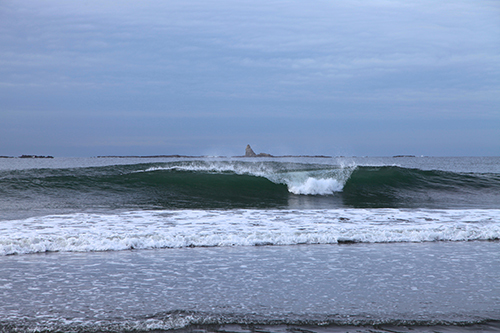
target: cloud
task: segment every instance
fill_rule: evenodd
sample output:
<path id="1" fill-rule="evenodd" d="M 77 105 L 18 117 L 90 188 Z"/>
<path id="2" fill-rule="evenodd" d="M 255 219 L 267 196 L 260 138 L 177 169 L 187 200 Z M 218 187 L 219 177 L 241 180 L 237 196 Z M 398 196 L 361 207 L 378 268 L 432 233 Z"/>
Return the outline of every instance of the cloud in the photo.
<path id="1" fill-rule="evenodd" d="M 468 119 L 480 117 L 499 121 L 500 82 L 500 4 L 496 1 L 440 1 L 421 0 L 329 1 L 318 0 L 306 2 L 282 0 L 276 1 L 249 0 L 237 1 L 123 1 L 119 6 L 108 0 L 71 2 L 59 0 L 29 1 L 3 1 L 0 6 L 0 112 L 11 112 L 23 117 L 42 113 L 48 122 L 112 116 L 135 121 L 142 117 L 152 122 L 167 119 L 211 117 L 237 122 L 242 119 L 279 119 L 292 121 L 299 119 L 350 121 L 351 126 L 358 118 L 383 119 L 398 117 L 406 119 L 428 118 L 440 121 L 445 117 Z M 139 131 L 133 139 L 142 144 L 149 140 L 141 140 Z M 110 138 L 109 142 L 131 142 Z M 206 139 L 214 134 L 200 133 Z M 117 138 L 127 134 L 115 132 Z M 204 132 L 203 127 L 191 130 Z"/>
<path id="2" fill-rule="evenodd" d="M 319 1 L 308 3 L 275 1 L 267 2 L 237 2 L 221 1 L 213 3 L 190 1 L 180 3 L 148 2 L 149 6 L 131 2 L 118 7 L 105 1 L 71 5 L 64 2 L 49 1 L 43 6 L 32 3 L 25 21 L 14 24 L 15 16 L 9 23 L 18 29 L 7 29 L 3 42 L 14 47 L 4 49 L 0 58 L 3 64 L 18 73 L 24 67 L 33 74 L 32 80 L 67 83 L 67 76 L 73 81 L 139 84 L 163 76 L 163 82 L 193 83 L 191 78 L 216 86 L 249 78 L 254 86 L 260 85 L 259 77 L 277 84 L 296 74 L 305 84 L 324 84 L 324 79 L 354 78 L 359 79 L 391 72 L 407 76 L 407 69 L 430 71 L 443 66 L 458 68 L 472 68 L 480 72 L 482 64 L 497 70 L 500 65 L 497 54 L 500 27 L 484 19 L 488 10 L 499 13 L 498 6 L 463 2 L 437 4 L 426 1 L 383 1 L 365 2 L 351 1 L 336 3 Z M 248 66 L 262 70 L 255 78 L 248 74 Z M 39 73 L 36 69 L 46 69 L 50 74 Z M 11 14 L 15 14 L 16 7 L 12 5 Z"/>

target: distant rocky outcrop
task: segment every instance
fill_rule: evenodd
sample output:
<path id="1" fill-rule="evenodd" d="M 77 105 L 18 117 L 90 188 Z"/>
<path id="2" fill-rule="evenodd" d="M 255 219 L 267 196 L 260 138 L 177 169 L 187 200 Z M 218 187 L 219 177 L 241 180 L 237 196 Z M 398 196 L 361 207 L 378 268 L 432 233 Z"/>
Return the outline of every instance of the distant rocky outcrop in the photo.
<path id="1" fill-rule="evenodd" d="M 253 150 L 249 144 L 246 147 L 245 151 L 245 155 L 243 156 L 248 157 L 256 157 L 257 155 Z"/>
<path id="2" fill-rule="evenodd" d="M 22 155 L 18 158 L 47 158 L 51 159 L 55 157 L 52 156 L 48 156 L 38 155 Z"/>
<path id="3" fill-rule="evenodd" d="M 114 155 L 100 156 L 96 156 L 96 158 L 201 158 L 210 157 L 208 156 L 201 156 L 181 155 L 176 154 L 172 155 Z M 222 156 L 220 157 L 225 157 L 223 156 Z"/>
<path id="4" fill-rule="evenodd" d="M 256 155 L 258 156 L 256 157 L 273 157 L 275 156 L 267 153 L 260 153 Z"/>
<path id="5" fill-rule="evenodd" d="M 273 155 L 265 153 L 262 153 L 256 154 L 253 150 L 250 145 L 247 145 L 245 151 L 245 157 L 273 157 Z"/>

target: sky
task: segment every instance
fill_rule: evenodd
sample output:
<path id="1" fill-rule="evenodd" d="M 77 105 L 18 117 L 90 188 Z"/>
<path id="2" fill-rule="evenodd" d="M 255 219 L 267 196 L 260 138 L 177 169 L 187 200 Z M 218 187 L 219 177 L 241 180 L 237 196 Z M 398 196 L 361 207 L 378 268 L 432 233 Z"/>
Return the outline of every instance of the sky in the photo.
<path id="1" fill-rule="evenodd" d="M 362 156 L 388 156 L 404 154 L 432 156 L 500 156 L 500 1 L 472 0 L 329 0 L 181 0 L 118 1 L 0 0 L 0 155 L 17 156 L 24 154 L 64 156 L 137 155 L 181 154 L 186 155 L 242 155 L 248 143 L 257 153 Z"/>

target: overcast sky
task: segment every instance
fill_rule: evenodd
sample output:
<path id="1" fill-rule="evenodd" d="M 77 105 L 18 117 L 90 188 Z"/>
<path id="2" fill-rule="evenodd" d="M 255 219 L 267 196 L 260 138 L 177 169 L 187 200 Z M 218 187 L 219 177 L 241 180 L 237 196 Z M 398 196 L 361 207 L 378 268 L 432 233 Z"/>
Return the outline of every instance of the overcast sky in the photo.
<path id="1" fill-rule="evenodd" d="M 0 5 L 0 155 L 35 154 L 65 156 L 180 154 L 243 155 L 246 144 L 251 144 L 255 151 L 276 154 L 309 154 L 375 156 L 406 154 L 438 156 L 471 155 L 500 155 L 500 1 L 464 0 L 363 0 L 327 1 L 267 0 L 87 1 L 27 0 L 19 1 L 1 0 Z"/>

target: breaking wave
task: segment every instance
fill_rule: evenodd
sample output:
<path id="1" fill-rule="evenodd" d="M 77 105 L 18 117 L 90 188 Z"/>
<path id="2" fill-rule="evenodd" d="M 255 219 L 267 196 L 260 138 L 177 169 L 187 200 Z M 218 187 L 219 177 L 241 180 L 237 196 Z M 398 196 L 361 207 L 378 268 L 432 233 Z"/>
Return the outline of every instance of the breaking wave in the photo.
<path id="1" fill-rule="evenodd" d="M 21 254 L 48 252 L 70 252 L 113 251 L 137 249 L 277 245 L 367 243 L 414 242 L 500 240 L 500 210 L 412 210 L 390 209 L 338 209 L 332 210 L 191 210 L 156 211 L 137 211 L 114 214 L 100 214 L 84 213 L 36 217 L 21 220 L 3 221 L 0 225 L 0 255 Z"/>
<path id="2" fill-rule="evenodd" d="M 68 169 L 43 169 L 2 171 L 0 177 L 0 219 L 10 219 L 8 212 L 32 212 L 36 215 L 105 209 L 191 209 L 294 208 L 293 203 L 307 203 L 306 208 L 497 208 L 500 201 L 500 174 L 460 173 L 435 170 L 424 170 L 390 166 L 380 166 L 332 165 L 303 163 L 222 161 L 215 162 L 203 161 L 180 162 L 140 164 Z"/>

